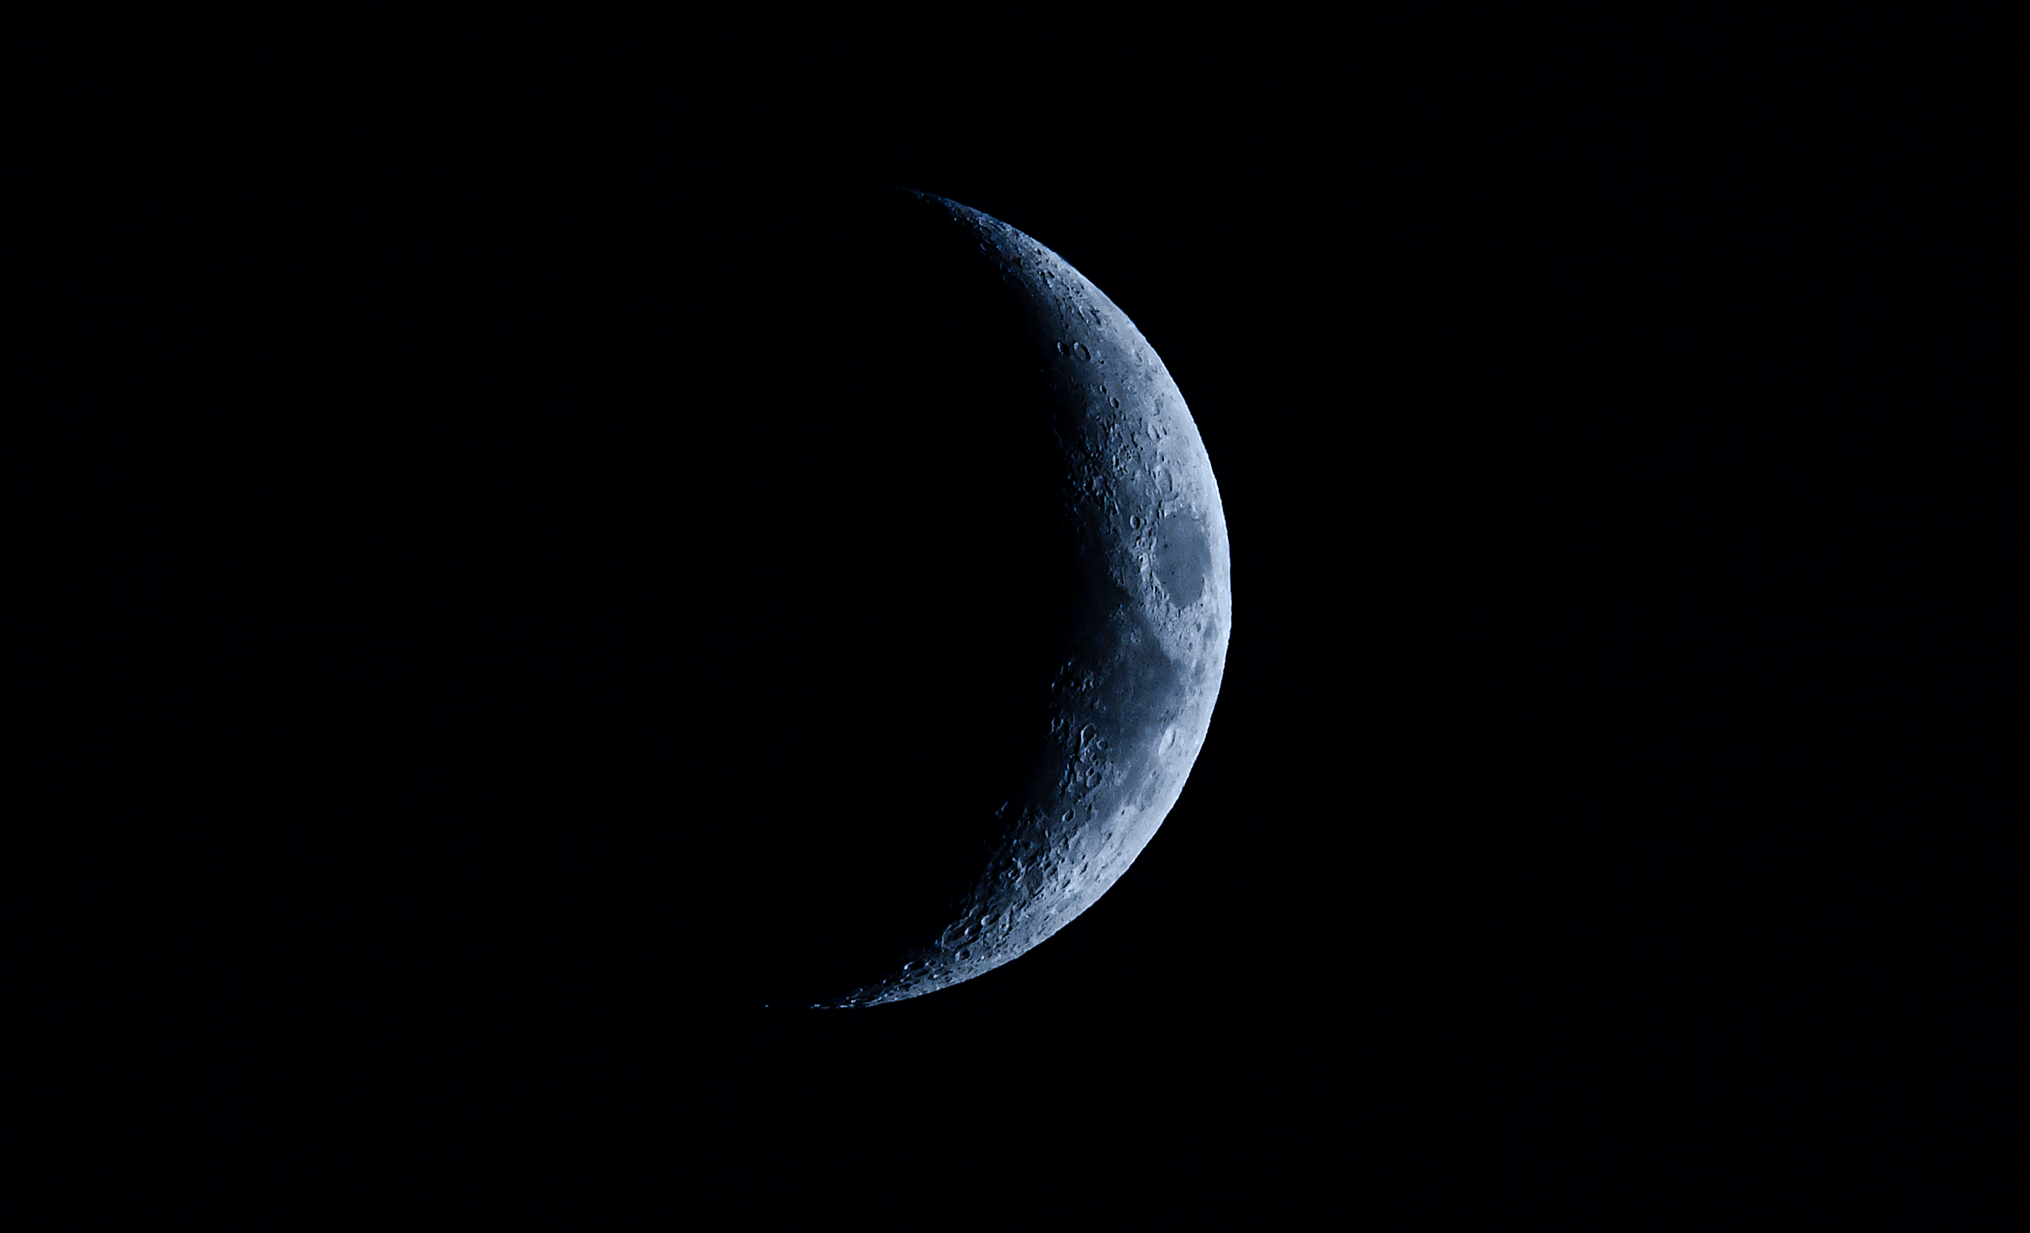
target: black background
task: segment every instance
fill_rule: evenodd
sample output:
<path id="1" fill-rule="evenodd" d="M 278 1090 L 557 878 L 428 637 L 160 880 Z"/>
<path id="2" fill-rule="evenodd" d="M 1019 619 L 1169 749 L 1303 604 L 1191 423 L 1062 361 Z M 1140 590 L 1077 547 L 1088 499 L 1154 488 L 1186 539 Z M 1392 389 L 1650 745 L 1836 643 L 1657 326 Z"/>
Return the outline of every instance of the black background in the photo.
<path id="1" fill-rule="evenodd" d="M 664 93 L 637 78 L 376 106 L 311 104 L 271 122 L 131 118 L 156 212 L 102 203 L 104 246 L 74 263 L 63 311 L 129 328 L 174 319 L 140 352 L 181 409 L 128 434 L 95 480 L 152 516 L 117 520 L 116 612 L 113 686 L 89 723 L 148 753 L 128 784 L 172 818 L 107 859 L 154 889 L 136 942 L 130 880 L 95 890 L 128 1003 L 207 1040 L 209 1072 L 246 1087 L 426 1074 L 425 1090 L 536 1088 L 745 1094 L 710 1108 L 757 1152 L 797 1139 L 823 1153 L 842 1109 L 919 1119 L 908 1153 L 984 1108 L 1023 1128 L 1082 1117 L 1251 1179 L 1329 1177 L 1350 1154 L 1401 1162 L 1413 1191 L 1576 1192 L 1629 1169 L 1777 1178 L 1814 1153 L 1822 1123 L 1931 1090 L 1911 1006 L 1967 1005 L 1971 961 L 1948 944 L 1993 908 L 1964 900 L 1942 918 L 1938 825 L 1980 809 L 1917 695 L 1979 691 L 1935 614 L 1983 611 L 1983 582 L 1936 549 L 1932 476 L 1951 462 L 1909 430 L 1906 383 L 1940 366 L 1876 329 L 1906 271 L 1874 241 L 1897 225 L 1895 185 L 1828 103 L 1749 96 L 1723 77 L 1643 89 L 1641 64 L 1586 79 L 1500 75 L 1367 49 L 1346 65 L 1196 65 L 1162 88 L 1111 96 L 1059 68 L 1042 110 L 858 81 L 846 109 L 774 90 Z M 1204 435 L 1232 533 L 1235 624 L 1220 705 L 1183 799 L 1128 876 L 1071 927 L 1016 963 L 938 995 L 868 1011 L 792 1016 L 738 1006 L 742 902 L 776 791 L 807 801 L 795 748 L 728 740 L 756 713 L 741 631 L 757 618 L 752 532 L 775 534 L 765 452 L 770 367 L 793 351 L 746 272 L 812 277 L 865 259 L 802 204 L 849 185 L 895 183 L 953 197 L 1051 246 L 1116 301 L 1162 354 Z M 469 597 L 406 614 L 403 598 L 519 586 L 529 542 L 556 536 L 547 569 L 603 596 L 664 538 L 680 528 L 689 565 L 629 586 L 631 619 L 536 605 L 588 658 L 513 658 L 550 626 L 468 635 Z M 504 731 L 557 733 L 559 698 L 605 716 L 571 756 L 595 774 L 543 779 L 558 811 L 618 820 L 497 840 L 472 800 L 529 802 Z M 484 510 L 485 478 L 446 487 L 444 459 L 479 452 L 558 476 L 556 501 L 517 504 L 528 526 L 432 508 L 433 549 L 402 530 L 448 491 Z M 590 502 L 629 533 L 589 556 L 554 512 Z M 303 560 L 283 601 L 246 563 Z M 340 569 L 331 554 L 401 542 L 393 563 Z M 364 621 L 385 631 L 332 660 L 326 634 Z M 558 435 L 547 391 L 599 410 Z M 328 499 L 364 473 L 383 503 Z M 361 826 L 362 807 L 395 797 L 407 813 Z M 418 812 L 443 820 L 406 860 Z M 501 687 L 509 659 L 545 684 Z M 1985 517 L 1980 491 L 1943 521 Z M 667 841 L 628 839 L 674 813 Z"/>

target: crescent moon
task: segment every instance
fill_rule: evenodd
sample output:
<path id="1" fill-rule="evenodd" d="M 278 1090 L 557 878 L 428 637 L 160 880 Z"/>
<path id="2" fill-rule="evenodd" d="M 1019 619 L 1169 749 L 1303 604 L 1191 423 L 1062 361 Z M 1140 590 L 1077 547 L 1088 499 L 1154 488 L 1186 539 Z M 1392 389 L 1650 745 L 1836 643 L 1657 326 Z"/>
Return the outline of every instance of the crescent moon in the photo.
<path id="1" fill-rule="evenodd" d="M 1006 791 L 978 879 L 955 899 L 946 926 L 872 979 L 809 1006 L 865 1007 L 921 996 L 994 970 L 1032 949 L 1079 916 L 1122 877 L 1175 805 L 1207 736 L 1229 645 L 1232 605 L 1228 533 L 1218 486 L 1203 442 L 1178 386 L 1150 343 L 1114 302 L 1056 253 L 1005 222 L 940 197 L 911 192 L 978 256 L 1018 310 L 1035 357 L 1034 378 L 1046 388 L 1063 475 L 1059 496 L 1076 558 L 1078 610 L 1048 686 L 1049 722 L 1030 772 Z"/>

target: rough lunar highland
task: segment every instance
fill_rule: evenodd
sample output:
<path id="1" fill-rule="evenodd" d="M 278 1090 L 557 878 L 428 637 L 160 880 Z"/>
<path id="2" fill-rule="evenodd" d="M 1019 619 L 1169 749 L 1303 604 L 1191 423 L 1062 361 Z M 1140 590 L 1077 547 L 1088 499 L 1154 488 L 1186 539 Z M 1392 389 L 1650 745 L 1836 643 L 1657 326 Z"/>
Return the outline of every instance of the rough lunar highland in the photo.
<path id="1" fill-rule="evenodd" d="M 1066 512 L 1075 524 L 1085 613 L 1055 675 L 1045 770 L 1013 792 L 998 812 L 1004 827 L 984 872 L 947 928 L 891 974 L 825 1006 L 868 1006 L 927 994 L 1001 966 L 1052 935 L 1107 892 L 1145 847 L 1177 800 L 1205 739 L 1228 648 L 1231 612 L 1229 543 L 1220 497 L 1203 443 L 1174 380 L 1142 334 L 1107 296 L 1050 250 L 997 219 L 945 200 L 920 195 L 960 227 L 1027 310 L 1032 341 L 1056 407 Z"/>

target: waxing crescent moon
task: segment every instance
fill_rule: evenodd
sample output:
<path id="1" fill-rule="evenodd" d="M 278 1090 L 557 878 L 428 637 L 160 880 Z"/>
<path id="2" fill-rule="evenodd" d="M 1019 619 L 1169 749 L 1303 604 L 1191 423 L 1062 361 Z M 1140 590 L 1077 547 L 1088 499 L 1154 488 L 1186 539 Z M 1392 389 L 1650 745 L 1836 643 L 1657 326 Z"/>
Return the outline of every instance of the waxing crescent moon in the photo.
<path id="1" fill-rule="evenodd" d="M 861 1007 L 918 997 L 996 969 L 1038 945 L 1085 911 L 1125 873 L 1177 802 L 1206 738 L 1228 651 L 1232 608 L 1227 525 L 1208 454 L 1177 385 L 1149 342 L 1111 299 L 1050 249 L 996 218 L 941 198 L 910 192 L 909 223 L 962 268 L 952 276 L 993 302 L 1027 360 L 1010 368 L 1017 403 L 1049 430 L 1047 454 L 1035 467 L 1053 489 L 1055 524 L 1037 530 L 1062 561 L 1068 605 L 1046 657 L 1023 660 L 1031 676 L 1017 683 L 1024 708 L 1015 740 L 1030 745 L 1019 758 L 993 763 L 1001 781 L 966 803 L 932 801 L 912 808 L 958 810 L 938 833 L 978 835 L 966 848 L 977 874 L 939 899 L 942 927 L 862 963 L 859 976 L 816 997 L 770 1000 L 772 1005 Z M 819 943 L 827 926 L 821 912 L 804 944 Z"/>

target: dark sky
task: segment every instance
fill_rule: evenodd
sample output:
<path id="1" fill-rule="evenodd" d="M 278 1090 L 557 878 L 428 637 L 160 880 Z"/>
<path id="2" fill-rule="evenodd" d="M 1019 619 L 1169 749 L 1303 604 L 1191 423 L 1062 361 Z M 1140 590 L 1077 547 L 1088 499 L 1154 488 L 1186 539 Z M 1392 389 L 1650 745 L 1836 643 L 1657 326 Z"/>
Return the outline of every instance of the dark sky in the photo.
<path id="1" fill-rule="evenodd" d="M 842 112 L 774 101 L 701 108 L 461 104 L 390 117 L 336 106 L 233 144 L 199 123 L 143 141 L 173 193 L 128 236 L 138 261 L 80 260 L 71 298 L 123 323 L 175 321 L 151 371 L 188 377 L 207 412 L 136 432 L 110 466 L 157 477 L 163 514 L 123 539 L 134 593 L 162 615 L 135 639 L 133 733 L 175 728 L 206 758 L 158 754 L 162 783 L 219 805 L 202 827 L 155 841 L 210 892 L 163 948 L 181 997 L 258 1007 L 257 1021 L 387 1037 L 413 1004 L 437 1008 L 448 1040 L 479 1030 L 462 992 L 637 1058 L 703 1023 L 729 1026 L 703 1068 L 780 1069 L 863 1100 L 862 1072 L 929 1058 L 1014 1097 L 1050 1073 L 1121 1079 L 1144 1117 L 1226 1104 L 1308 1125 L 1299 1091 L 1381 1103 L 1432 1133 L 1454 1107 L 1499 1122 L 1498 1139 L 1678 1100 L 1698 1121 L 1801 1056 L 1824 1004 L 1875 957 L 1914 980 L 1925 962 L 1899 931 L 1918 910 L 1869 878 L 1900 851 L 1898 771 L 1862 754 L 1845 725 L 1901 686 L 1868 667 L 1899 620 L 1879 554 L 1911 552 L 1857 331 L 1887 293 L 1870 264 L 1845 261 L 1878 218 L 1874 181 L 1804 121 L 1728 110 L 1729 93 L 1470 89 L 1443 73 L 1337 79 L 1256 68 L 1112 106 L 1069 100 L 1046 116 L 895 90 L 890 105 Z M 736 631 L 754 614 L 738 568 L 769 515 L 770 364 L 799 343 L 772 318 L 759 267 L 855 276 L 865 255 L 794 204 L 855 183 L 918 187 L 990 213 L 1054 249 L 1112 297 L 1159 350 L 1200 425 L 1231 529 L 1235 619 L 1222 698 L 1183 800 L 1110 894 L 1042 948 L 979 980 L 903 1005 L 758 1026 L 725 1006 L 716 979 L 750 961 L 721 909 L 769 870 L 746 836 L 769 834 L 770 794 L 799 774 L 795 748 L 743 748 Z M 582 776 L 546 784 L 560 810 L 623 817 L 643 796 L 599 785 L 652 764 L 683 817 L 659 864 L 597 826 L 563 842 L 487 829 L 514 800 L 529 731 L 568 745 Z M 612 624 L 554 595 L 609 594 L 674 521 L 700 568 L 626 593 L 639 619 Z M 481 596 L 525 595 L 530 544 L 549 580 L 526 625 L 468 624 Z M 513 689 L 494 670 L 529 645 L 580 647 Z M 591 704 L 640 743 L 589 739 L 555 699 Z M 616 411 L 553 433 L 544 392 Z M 501 940 L 480 909 L 542 901 Z M 516 993 L 515 956 L 539 951 L 545 975 Z M 451 785 L 495 782 L 481 809 Z M 475 514 L 515 499 L 514 526 Z M 388 596 L 437 595 L 419 616 Z M 851 724 L 850 698 L 813 722 Z M 591 963 L 575 947 L 626 938 Z"/>

